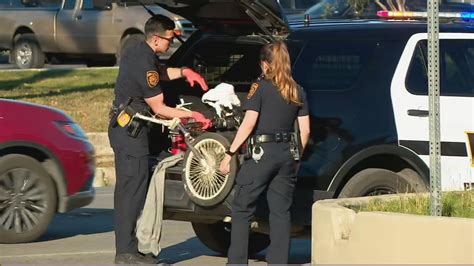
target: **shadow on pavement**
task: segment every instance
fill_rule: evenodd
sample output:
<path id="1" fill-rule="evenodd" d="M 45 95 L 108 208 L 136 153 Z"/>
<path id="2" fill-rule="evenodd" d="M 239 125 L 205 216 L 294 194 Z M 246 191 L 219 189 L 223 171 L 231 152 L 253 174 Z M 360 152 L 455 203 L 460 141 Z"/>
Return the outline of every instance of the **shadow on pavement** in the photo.
<path id="1" fill-rule="evenodd" d="M 226 256 L 212 251 L 203 245 L 197 237 L 187 239 L 186 241 L 180 243 L 163 249 L 159 255 L 159 263 L 173 264 L 186 261 L 201 256 L 206 256 L 226 258 Z M 311 262 L 311 240 L 298 240 L 296 239 L 291 241 L 291 252 L 289 260 L 289 264 L 307 264 Z M 265 261 L 265 250 L 255 255 L 249 257 L 250 260 Z"/>
<path id="2" fill-rule="evenodd" d="M 296 239 L 292 239 L 291 243 L 291 247 L 289 260 L 289 264 L 291 264 L 298 265 L 311 263 L 311 241 L 309 240 Z M 265 261 L 265 256 L 266 252 L 265 250 L 255 255 L 250 257 L 250 259 L 253 259 L 259 261 Z"/>
<path id="3" fill-rule="evenodd" d="M 68 213 L 56 214 L 45 235 L 35 242 L 40 242 L 71 237 L 78 235 L 85 235 L 109 232 L 113 231 L 113 209 L 82 208 Z"/>
<path id="4" fill-rule="evenodd" d="M 192 237 L 180 243 L 165 248 L 160 252 L 159 257 L 159 263 L 173 264 L 184 261 L 192 259 L 196 257 L 205 256 L 211 256 L 220 257 L 221 255 L 206 248 L 200 241 L 197 237 Z"/>

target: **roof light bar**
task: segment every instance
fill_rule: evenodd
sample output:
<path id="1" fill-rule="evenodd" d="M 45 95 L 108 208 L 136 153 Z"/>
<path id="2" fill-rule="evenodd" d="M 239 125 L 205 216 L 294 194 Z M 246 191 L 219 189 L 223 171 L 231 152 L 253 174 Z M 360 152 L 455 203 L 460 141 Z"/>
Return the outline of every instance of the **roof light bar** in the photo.
<path id="1" fill-rule="evenodd" d="M 401 18 L 427 18 L 427 12 L 416 12 L 408 11 L 404 12 L 390 11 L 377 11 L 377 16 L 384 18 L 396 18 L 394 19 Z M 474 12 L 439 12 L 439 17 L 442 18 L 455 18 L 466 20 L 474 20 Z"/>

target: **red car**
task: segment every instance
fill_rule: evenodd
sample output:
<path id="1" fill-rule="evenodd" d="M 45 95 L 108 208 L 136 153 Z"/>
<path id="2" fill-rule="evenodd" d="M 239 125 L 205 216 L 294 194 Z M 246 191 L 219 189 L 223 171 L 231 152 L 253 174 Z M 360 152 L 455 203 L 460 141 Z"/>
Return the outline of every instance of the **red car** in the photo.
<path id="1" fill-rule="evenodd" d="M 92 186 L 95 169 L 94 150 L 80 126 L 62 111 L 49 107 L 17 101 L 0 99 L 0 243 L 15 243 L 32 241 L 40 237 L 46 230 L 56 212 L 66 212 L 89 204 L 95 196 L 95 191 Z"/>

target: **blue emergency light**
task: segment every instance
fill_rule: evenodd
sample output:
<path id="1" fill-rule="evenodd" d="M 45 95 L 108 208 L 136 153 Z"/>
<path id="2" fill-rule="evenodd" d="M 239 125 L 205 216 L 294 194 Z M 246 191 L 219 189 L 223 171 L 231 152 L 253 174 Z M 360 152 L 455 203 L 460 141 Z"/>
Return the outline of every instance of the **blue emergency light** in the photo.
<path id="1" fill-rule="evenodd" d="M 462 12 L 461 14 L 461 18 L 464 20 L 474 20 L 474 13 L 472 12 Z"/>

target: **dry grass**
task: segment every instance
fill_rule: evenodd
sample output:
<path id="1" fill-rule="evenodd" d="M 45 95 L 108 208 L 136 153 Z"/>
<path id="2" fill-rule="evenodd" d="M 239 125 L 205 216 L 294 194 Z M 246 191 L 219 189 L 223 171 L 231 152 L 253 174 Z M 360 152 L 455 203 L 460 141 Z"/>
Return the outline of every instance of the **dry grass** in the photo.
<path id="1" fill-rule="evenodd" d="M 371 200 L 368 205 L 355 211 L 372 211 L 391 212 L 424 215 L 430 215 L 430 198 L 422 195 L 417 195 L 413 197 L 401 197 L 397 200 L 389 201 L 383 201 L 379 199 Z M 474 218 L 474 191 L 467 191 L 463 192 L 447 192 L 442 194 L 442 206 L 443 210 L 442 215 L 449 217 L 455 217 Z"/>
<path id="2" fill-rule="evenodd" d="M 102 132 L 107 130 L 108 111 L 113 99 L 113 91 L 118 69 L 105 68 L 103 69 L 75 69 L 61 70 L 57 69 L 37 71 L 4 71 L 0 72 L 0 97 L 5 98 L 41 104 L 61 109 L 68 113 L 87 132 Z"/>

